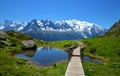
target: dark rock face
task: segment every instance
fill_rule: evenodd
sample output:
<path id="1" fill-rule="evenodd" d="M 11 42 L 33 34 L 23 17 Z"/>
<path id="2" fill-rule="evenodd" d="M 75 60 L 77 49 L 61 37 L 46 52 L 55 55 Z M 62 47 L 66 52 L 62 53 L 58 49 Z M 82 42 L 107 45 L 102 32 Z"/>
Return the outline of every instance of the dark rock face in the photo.
<path id="1" fill-rule="evenodd" d="M 22 42 L 23 46 L 22 49 L 25 50 L 33 50 L 37 48 L 36 43 L 32 40 L 25 40 L 23 41 Z"/>

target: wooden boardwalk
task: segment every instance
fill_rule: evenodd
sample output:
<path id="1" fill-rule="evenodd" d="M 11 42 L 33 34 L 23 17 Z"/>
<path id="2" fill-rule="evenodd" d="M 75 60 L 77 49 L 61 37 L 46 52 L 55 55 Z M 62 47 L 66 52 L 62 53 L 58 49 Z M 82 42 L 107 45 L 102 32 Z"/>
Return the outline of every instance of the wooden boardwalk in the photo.
<path id="1" fill-rule="evenodd" d="M 83 69 L 81 60 L 80 55 L 80 45 L 79 47 L 73 50 L 72 56 L 70 60 L 66 71 L 65 76 L 85 76 Z"/>

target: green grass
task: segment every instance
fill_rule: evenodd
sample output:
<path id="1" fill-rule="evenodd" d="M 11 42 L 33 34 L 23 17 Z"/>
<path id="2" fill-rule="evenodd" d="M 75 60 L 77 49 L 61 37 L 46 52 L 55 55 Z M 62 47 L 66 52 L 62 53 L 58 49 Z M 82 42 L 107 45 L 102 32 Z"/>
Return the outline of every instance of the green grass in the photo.
<path id="1" fill-rule="evenodd" d="M 12 31 L 8 31 L 6 33 L 10 36 L 6 41 L 13 45 L 8 46 L 4 45 L 1 46 L 3 47 L 0 47 L 0 76 L 64 76 L 64 74 L 66 70 L 68 63 L 68 61 L 60 62 L 47 67 L 38 67 L 33 64 L 33 63 L 26 61 L 22 59 L 18 59 L 14 57 L 15 54 L 23 52 L 22 48 L 21 50 L 22 45 L 21 43 L 23 40 L 32 39 L 30 36 L 24 35 L 24 34 Z M 62 49 L 66 49 L 70 46 L 73 45 L 77 46 L 76 45 L 74 41 L 63 41 L 47 42 L 43 41 L 34 39 L 34 40 L 36 43 L 38 47 L 44 46 L 48 46 Z"/>
<path id="2" fill-rule="evenodd" d="M 120 20 L 114 24 L 103 36 L 104 37 L 120 37 Z"/>
<path id="3" fill-rule="evenodd" d="M 8 46 L 10 47 L 4 47 L 4 49 L 0 49 L 0 74 L 2 74 L 2 76 L 55 76 L 53 75 L 58 76 L 64 76 L 68 63 L 68 61 L 60 62 L 47 67 L 38 67 L 33 64 L 30 62 L 26 61 L 22 59 L 18 59 L 13 56 L 17 53 L 23 52 L 22 51 L 19 46 L 14 47 Z"/>
<path id="4" fill-rule="evenodd" d="M 34 39 L 32 37 L 19 32 L 16 32 L 12 30 L 10 31 L 6 31 L 6 32 L 10 37 L 11 38 L 16 38 L 20 40 L 21 40 Z"/>
<path id="5" fill-rule="evenodd" d="M 103 63 L 101 64 L 97 64 L 83 61 L 83 65 L 86 76 L 119 76 L 120 74 L 120 38 L 94 38 L 90 39 L 85 39 L 81 41 L 84 42 L 86 46 L 85 50 L 84 51 L 85 55 L 86 55 L 97 58 L 103 61 Z M 93 48 L 97 51 L 91 53 L 90 50 L 90 49 L 94 49 Z"/>
<path id="6" fill-rule="evenodd" d="M 120 74 L 120 69 L 117 69 L 111 66 L 113 65 L 109 64 L 99 64 L 87 62 L 84 61 L 83 64 L 85 75 L 86 76 L 119 76 Z"/>
<path id="7" fill-rule="evenodd" d="M 12 56 L 8 55 L 7 54 L 6 50 L 0 50 L 0 72 L 2 75 L 3 76 L 55 76 L 53 75 L 60 76 L 64 76 L 64 72 L 65 73 L 68 62 L 67 61 L 65 62 L 57 63 L 51 66 L 45 67 L 37 67 L 30 62 L 26 61 L 25 61 L 22 59 L 18 59 Z"/>
<path id="8" fill-rule="evenodd" d="M 57 63 L 51 66 L 45 67 L 37 67 L 30 62 L 26 61 L 22 59 L 18 59 L 13 56 L 17 53 L 18 53 L 22 52 L 21 48 L 22 46 L 21 41 L 28 39 L 32 39 L 32 38 L 26 35 L 11 31 L 6 33 L 12 37 L 8 38 L 9 43 L 13 43 L 12 44 L 11 46 L 3 46 L 3 48 L 0 48 L 0 76 L 2 73 L 2 76 L 64 76 L 64 74 L 66 70 L 68 64 L 67 60 L 66 62 L 63 62 Z M 93 38 L 91 39 L 83 39 L 82 42 L 84 42 L 86 46 L 85 50 L 84 51 L 85 55 L 86 55 L 97 58 L 103 61 L 103 63 L 101 64 L 97 64 L 83 61 L 83 66 L 85 73 L 86 76 L 119 76 L 120 74 L 120 38 Z M 57 48 L 61 49 L 66 50 L 71 46 L 78 46 L 78 45 L 75 41 L 71 40 L 67 40 L 59 41 L 49 42 L 38 40 L 34 40 L 36 43 L 38 47 L 44 46 L 48 46 Z M 90 53 L 90 49 L 95 49 L 95 51 Z"/>
<path id="9" fill-rule="evenodd" d="M 38 46 L 39 47 L 44 46 L 48 46 L 61 49 L 66 50 L 71 46 L 73 46 L 77 47 L 78 45 L 75 41 L 71 40 L 67 40 L 59 41 L 53 41 L 45 42 L 47 41 L 36 40 L 36 42 Z"/>

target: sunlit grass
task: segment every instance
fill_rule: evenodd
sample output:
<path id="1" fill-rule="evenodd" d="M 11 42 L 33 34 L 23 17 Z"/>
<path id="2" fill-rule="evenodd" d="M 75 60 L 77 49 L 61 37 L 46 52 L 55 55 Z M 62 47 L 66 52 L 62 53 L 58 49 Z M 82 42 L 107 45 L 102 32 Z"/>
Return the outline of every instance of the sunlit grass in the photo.
<path id="1" fill-rule="evenodd" d="M 90 39 L 85 39 L 81 41 L 84 42 L 86 46 L 85 50 L 84 51 L 85 55 L 92 56 L 90 57 L 95 57 L 102 60 L 104 62 L 101 64 L 97 64 L 83 61 L 83 65 L 86 76 L 119 76 L 120 74 L 120 53 L 119 55 L 120 49 L 120 38 L 94 38 Z M 96 50 L 95 52 L 91 53 L 90 54 L 90 50 L 91 48 L 95 48 Z"/>
<path id="2" fill-rule="evenodd" d="M 68 62 L 66 61 L 57 63 L 47 67 L 38 67 L 36 66 L 32 63 L 22 59 L 18 59 L 14 57 L 15 54 L 23 52 L 24 51 L 20 48 L 22 48 L 22 44 L 21 43 L 23 40 L 32 39 L 31 37 L 17 32 L 11 31 L 7 31 L 7 33 L 10 37 L 6 40 L 11 44 L 10 46 L 2 45 L 2 47 L 0 47 L 0 76 L 64 76 L 64 74 L 66 70 Z M 51 42 L 47 42 L 39 40 L 34 39 L 34 40 L 36 43 L 38 47 L 45 46 L 49 46 L 62 49 L 66 49 L 69 48 L 64 45 L 67 45 L 71 46 L 72 45 L 76 45 L 75 42 L 71 41 L 61 41 Z"/>
<path id="3" fill-rule="evenodd" d="M 54 76 L 52 75 L 60 76 L 64 76 L 64 74 L 66 70 L 68 62 L 67 61 L 65 62 L 56 63 L 56 64 L 46 67 L 38 67 L 32 64 L 31 62 L 25 61 L 22 59 L 17 59 L 14 57 L 10 56 L 6 54 L 5 49 L 4 51 L 0 51 L 0 72 L 2 75 L 3 76 Z"/>
<path id="4" fill-rule="evenodd" d="M 73 46 L 77 47 L 78 45 L 75 41 L 71 40 L 65 40 L 57 41 L 53 41 L 45 42 L 47 41 L 36 40 L 36 42 L 38 46 L 39 47 L 44 46 L 48 46 L 61 49 L 66 50 L 71 46 Z"/>

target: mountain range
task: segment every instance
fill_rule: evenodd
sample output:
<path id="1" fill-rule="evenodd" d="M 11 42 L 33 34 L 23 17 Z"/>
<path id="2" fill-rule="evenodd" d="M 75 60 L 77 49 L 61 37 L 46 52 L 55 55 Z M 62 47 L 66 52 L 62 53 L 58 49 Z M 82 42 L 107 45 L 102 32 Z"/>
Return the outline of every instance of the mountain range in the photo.
<path id="1" fill-rule="evenodd" d="M 28 22 L 16 22 L 8 20 L 4 20 L 4 22 L 0 24 L 0 30 L 3 31 L 13 30 L 15 31 L 24 33 L 33 37 L 33 38 L 37 38 L 38 39 L 50 41 L 55 40 L 69 40 L 67 39 L 71 40 L 78 39 L 87 38 L 103 35 L 106 31 L 107 30 L 103 28 L 96 24 L 87 22 L 86 21 L 72 20 L 68 20 L 58 21 L 54 22 L 50 20 L 39 20 L 33 19 L 32 21 Z"/>

